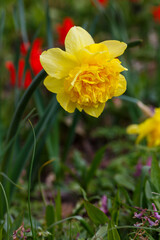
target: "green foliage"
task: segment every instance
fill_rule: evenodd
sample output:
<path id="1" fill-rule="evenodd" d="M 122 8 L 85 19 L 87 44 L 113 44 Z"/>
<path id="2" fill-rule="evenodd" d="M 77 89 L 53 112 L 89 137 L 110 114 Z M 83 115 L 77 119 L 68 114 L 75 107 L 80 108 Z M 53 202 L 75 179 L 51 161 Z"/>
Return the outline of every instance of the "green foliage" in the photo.
<path id="1" fill-rule="evenodd" d="M 160 51 L 159 40 L 160 32 L 159 23 L 155 21 L 152 15 L 152 7 L 158 5 L 160 1 L 125 1 L 117 0 L 109 1 L 105 8 L 96 0 L 85 1 L 61 0 L 50 1 L 32 0 L 5 0 L 0 5 L 0 60 L 1 64 L 0 95 L 0 193 L 0 240 L 18 239 L 55 240 L 63 239 L 92 240 L 119 240 L 144 239 L 155 240 L 159 239 L 160 226 L 153 213 L 152 202 L 160 215 L 160 168 L 159 161 L 160 151 L 159 147 L 147 148 L 145 141 L 140 145 L 134 145 L 135 138 L 126 134 L 126 127 L 131 123 L 141 123 L 146 116 L 137 105 L 139 99 L 150 106 L 158 107 L 160 100 Z M 36 77 L 31 70 L 30 54 L 32 50 L 34 39 L 43 38 L 43 48 L 57 47 L 64 48 L 59 42 L 57 26 L 62 23 L 66 16 L 72 16 L 75 24 L 84 27 L 94 38 L 96 43 L 110 38 L 126 42 L 128 46 L 121 60 L 128 71 L 124 73 L 127 80 L 127 90 L 124 96 L 108 101 L 103 114 L 97 120 L 76 110 L 74 114 L 69 114 L 63 111 L 57 103 L 56 98 L 45 90 L 42 83 L 47 74 L 43 69 Z M 24 70 L 22 74 L 22 82 L 24 83 L 26 72 L 30 71 L 33 81 L 27 89 L 21 89 L 18 85 L 20 59 L 24 60 Z M 15 68 L 15 87 L 11 82 L 10 75 L 4 65 L 8 60 L 13 61 Z M 25 57 L 21 52 L 21 43 L 31 43 Z M 34 128 L 33 132 L 27 122 L 29 118 Z M 141 217 L 137 218 L 135 213 L 140 214 L 145 210 Z M 152 158 L 151 168 L 148 162 L 148 158 Z M 153 222 L 153 226 L 148 222 L 147 217 Z"/>
<path id="2" fill-rule="evenodd" d="M 108 234 L 107 239 L 110 240 L 120 240 L 120 237 L 118 232 L 116 228 L 115 227 L 115 226 L 112 221 L 109 221 L 108 228 Z"/>
<path id="3" fill-rule="evenodd" d="M 53 205 L 50 204 L 46 206 L 46 209 L 45 214 L 47 229 L 51 224 L 55 223 L 55 210 Z M 53 226 L 50 230 L 50 231 L 54 236 L 54 228 Z M 51 236 L 50 239 L 52 239 Z"/>
<path id="4" fill-rule="evenodd" d="M 155 156 L 154 156 L 152 160 L 151 171 L 151 181 L 155 187 L 159 194 L 160 192 L 160 169 L 159 164 Z"/>
<path id="5" fill-rule="evenodd" d="M 90 203 L 86 201 L 84 203 L 85 208 L 90 219 L 97 225 L 104 224 L 108 222 L 109 221 L 107 216 L 100 210 L 96 207 Z"/>
<path id="6" fill-rule="evenodd" d="M 86 173 L 86 177 L 84 185 L 84 186 L 86 189 L 89 184 L 91 180 L 91 178 L 92 180 L 102 160 L 105 150 L 106 150 L 106 146 L 103 147 L 97 151 L 97 152 L 87 172 Z"/>

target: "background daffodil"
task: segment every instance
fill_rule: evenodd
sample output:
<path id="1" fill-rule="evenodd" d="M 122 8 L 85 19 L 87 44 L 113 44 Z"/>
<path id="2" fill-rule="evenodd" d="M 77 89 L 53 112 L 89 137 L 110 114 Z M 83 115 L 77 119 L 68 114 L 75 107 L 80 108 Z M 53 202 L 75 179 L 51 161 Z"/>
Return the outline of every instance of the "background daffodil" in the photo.
<path id="1" fill-rule="evenodd" d="M 135 124 L 128 126 L 127 131 L 128 134 L 138 134 L 138 136 L 136 142 L 137 143 L 139 143 L 142 139 L 146 137 L 147 141 L 147 145 L 150 147 L 156 146 L 160 146 L 160 108 L 156 108 L 155 111 L 155 112 L 152 117 L 149 118 L 139 125 Z"/>
<path id="2" fill-rule="evenodd" d="M 124 42 L 120 42 L 115 40 L 110 41 L 106 41 L 96 44 L 88 32 L 80 27 L 72 27 L 69 31 L 65 39 L 65 46 L 66 52 L 58 48 L 53 48 L 43 52 L 40 57 L 41 63 L 48 75 L 44 81 L 44 84 L 49 91 L 57 94 L 57 99 L 61 106 L 67 111 L 73 113 L 76 107 L 79 111 L 83 110 L 91 116 L 97 117 L 101 114 L 105 106 L 106 100 L 122 95 L 126 89 L 126 81 L 121 72 L 127 69 L 122 66 L 120 60 L 116 57 L 122 55 L 127 46 Z"/>

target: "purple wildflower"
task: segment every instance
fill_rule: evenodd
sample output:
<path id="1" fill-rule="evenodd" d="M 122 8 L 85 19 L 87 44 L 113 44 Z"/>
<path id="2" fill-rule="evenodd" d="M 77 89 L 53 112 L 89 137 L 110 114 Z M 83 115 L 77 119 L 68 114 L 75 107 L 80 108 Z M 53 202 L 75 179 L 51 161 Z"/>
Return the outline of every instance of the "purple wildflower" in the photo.
<path id="1" fill-rule="evenodd" d="M 80 233 L 77 233 L 76 240 L 78 240 L 78 239 L 80 235 Z"/>
<path id="2" fill-rule="evenodd" d="M 144 214 L 146 211 L 146 209 L 141 209 L 141 212 L 139 214 L 136 212 L 134 212 L 134 218 L 142 219 Z"/>
<path id="3" fill-rule="evenodd" d="M 136 170 L 134 174 L 135 177 L 139 177 L 140 176 L 142 171 L 143 165 L 141 161 L 142 160 L 139 160 L 136 166 Z M 145 166 L 151 167 L 152 157 L 149 157 L 146 162 Z"/>
<path id="4" fill-rule="evenodd" d="M 134 174 L 135 177 L 139 177 L 141 174 L 142 168 L 143 166 L 140 160 L 139 160 L 136 166 L 136 170 Z"/>
<path id="5" fill-rule="evenodd" d="M 154 217 L 158 220 L 160 220 L 160 216 L 157 211 L 156 207 L 154 203 L 152 203 L 153 209 L 155 212 L 154 213 Z"/>
<path id="6" fill-rule="evenodd" d="M 138 218 L 141 219 L 144 213 L 144 211 L 142 211 L 138 214 L 137 212 L 134 212 L 134 218 Z"/>
<path id="7" fill-rule="evenodd" d="M 100 209 L 102 211 L 106 214 L 108 213 L 107 200 L 107 196 L 103 195 L 105 196 L 102 196 L 101 203 L 102 205 Z"/>
<path id="8" fill-rule="evenodd" d="M 147 166 L 151 167 L 152 159 L 152 157 L 150 157 L 147 159 L 146 166 Z"/>
<path id="9" fill-rule="evenodd" d="M 158 221 L 157 219 L 154 223 L 149 217 L 144 217 L 144 219 L 148 221 L 150 226 L 152 227 L 153 226 L 157 226 L 158 225 Z"/>

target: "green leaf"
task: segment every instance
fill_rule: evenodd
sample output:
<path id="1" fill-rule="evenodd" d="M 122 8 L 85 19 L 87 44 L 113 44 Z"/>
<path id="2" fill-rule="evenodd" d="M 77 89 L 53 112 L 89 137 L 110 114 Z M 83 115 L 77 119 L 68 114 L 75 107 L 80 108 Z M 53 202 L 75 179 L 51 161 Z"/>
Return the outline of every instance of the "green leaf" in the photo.
<path id="1" fill-rule="evenodd" d="M 128 189 L 129 190 L 135 191 L 134 190 L 135 188 L 132 180 L 129 175 L 116 174 L 114 177 L 114 178 L 118 185 L 122 186 Z"/>
<path id="2" fill-rule="evenodd" d="M 45 216 L 46 220 L 46 224 L 48 228 L 51 224 L 55 223 L 55 213 L 54 206 L 50 204 L 46 206 Z M 53 226 L 50 230 L 51 234 L 52 233 L 54 232 L 54 228 Z"/>
<path id="3" fill-rule="evenodd" d="M 133 205 L 133 202 L 129 195 L 128 191 L 123 187 L 120 187 L 120 189 L 123 193 L 125 197 L 126 201 L 129 205 Z"/>
<path id="4" fill-rule="evenodd" d="M 87 196 L 87 195 L 86 191 L 82 188 L 80 186 L 80 189 L 82 193 L 83 197 L 85 201 L 88 201 Z"/>
<path id="5" fill-rule="evenodd" d="M 35 128 L 35 131 L 37 139 L 43 140 L 43 145 L 42 147 L 41 141 L 37 146 L 37 151 L 38 151 L 40 145 L 41 150 L 44 145 L 44 138 L 42 138 L 42 133 L 44 133 L 48 132 L 48 128 L 47 127 L 51 124 L 49 123 L 54 121 L 57 110 L 57 102 L 55 101 L 55 97 L 54 95 L 50 102 L 45 111 L 42 118 L 40 119 Z M 28 160 L 29 160 L 33 146 L 33 138 L 32 133 L 30 133 L 27 139 L 25 144 L 17 157 L 16 166 L 17 167 L 13 168 L 12 176 L 11 177 L 14 182 L 17 182 L 22 170 L 24 167 L 27 161 Z M 10 194 L 12 195 L 14 189 L 13 186 L 10 190 L 11 193 Z M 35 161 L 34 161 L 36 164 L 36 159 L 37 157 L 35 155 Z M 10 198 L 11 200 L 11 197 Z"/>
<path id="6" fill-rule="evenodd" d="M 2 46 L 2 40 L 4 29 L 5 22 L 5 18 L 6 14 L 4 10 L 1 10 L 0 19 L 0 50 Z"/>
<path id="7" fill-rule="evenodd" d="M 160 168 L 157 160 L 155 156 L 152 158 L 151 171 L 151 181 L 157 190 L 159 194 L 160 192 Z"/>
<path id="8" fill-rule="evenodd" d="M 119 215 L 120 201 L 119 190 L 118 190 L 113 202 L 112 212 L 111 213 L 112 219 L 118 226 Z"/>
<path id="9" fill-rule="evenodd" d="M 59 221 L 63 218 L 61 216 L 62 210 L 61 201 L 61 197 L 60 190 L 58 190 L 57 195 L 55 199 L 56 214 L 56 220 Z"/>
<path id="10" fill-rule="evenodd" d="M 147 199 L 150 200 L 152 199 L 152 191 L 149 181 L 146 181 L 145 188 L 145 194 Z"/>
<path id="11" fill-rule="evenodd" d="M 74 219 L 80 221 L 84 219 L 80 216 L 72 216 L 67 218 L 66 218 L 54 223 L 50 225 L 47 229 L 51 229 L 52 227 L 63 223 L 69 220 L 70 220 Z"/>
<path id="12" fill-rule="evenodd" d="M 53 36 L 52 27 L 52 23 L 49 10 L 50 10 L 48 0 L 46 2 L 46 25 L 47 33 L 48 47 L 51 48 L 53 47 Z"/>
<path id="13" fill-rule="evenodd" d="M 131 41 L 127 43 L 127 48 L 130 48 L 135 47 L 142 44 L 143 42 L 143 40 L 141 39 L 136 39 L 138 40 Z"/>
<path id="14" fill-rule="evenodd" d="M 145 166 L 142 168 L 142 172 L 141 177 L 137 184 L 135 188 L 133 199 L 133 203 L 135 206 L 144 207 L 145 205 L 145 197 L 144 199 L 145 195 L 144 197 L 145 193 L 145 185 L 147 180 L 149 176 L 149 167 L 147 166 Z"/>
<path id="15" fill-rule="evenodd" d="M 83 187 L 85 186 L 86 189 L 88 185 L 91 180 L 94 176 L 103 158 L 104 153 L 105 153 L 107 145 L 106 147 L 106 145 L 104 146 L 98 150 L 88 170 L 86 174 L 86 178 L 84 182 L 84 186 Z"/>
<path id="16" fill-rule="evenodd" d="M 23 0 L 18 0 L 19 15 L 20 19 L 21 30 L 23 41 L 24 43 L 28 43 L 29 42 L 28 39 L 26 27 L 25 15 L 24 6 Z"/>
<path id="17" fill-rule="evenodd" d="M 3 225 L 0 225 L 0 240 L 4 239 L 2 238 L 3 236 Z"/>
<path id="18" fill-rule="evenodd" d="M 93 228 L 90 224 L 86 223 L 88 222 L 84 220 L 86 219 L 81 219 L 79 220 L 81 224 L 83 227 L 84 228 L 85 228 L 89 235 L 93 236 L 94 232 L 94 229 Z"/>
<path id="19" fill-rule="evenodd" d="M 107 224 L 106 226 L 102 226 L 96 233 L 93 237 L 92 240 L 103 239 L 106 235 L 107 237 L 108 228 Z"/>
<path id="20" fill-rule="evenodd" d="M 108 223 L 109 220 L 107 216 L 99 209 L 87 201 L 84 201 L 84 205 L 88 215 L 91 220 L 97 225 Z"/>
<path id="21" fill-rule="evenodd" d="M 116 228 L 115 227 L 115 226 L 112 221 L 109 221 L 108 228 L 108 233 L 107 240 L 120 240 L 120 237 L 118 232 Z"/>
<path id="22" fill-rule="evenodd" d="M 141 188 L 141 179 L 138 181 L 137 182 L 133 196 L 133 205 L 138 206 L 140 206 L 141 198 L 141 193 L 142 195 Z"/>
<path id="23" fill-rule="evenodd" d="M 33 93 L 40 83 L 47 75 L 47 74 L 44 70 L 40 70 L 42 71 L 37 75 L 35 77 L 32 82 L 28 88 L 25 92 L 21 99 L 22 100 L 20 100 L 13 117 L 8 131 L 7 140 L 10 140 L 15 135 L 17 130 L 19 126 L 20 121 L 26 107 Z"/>

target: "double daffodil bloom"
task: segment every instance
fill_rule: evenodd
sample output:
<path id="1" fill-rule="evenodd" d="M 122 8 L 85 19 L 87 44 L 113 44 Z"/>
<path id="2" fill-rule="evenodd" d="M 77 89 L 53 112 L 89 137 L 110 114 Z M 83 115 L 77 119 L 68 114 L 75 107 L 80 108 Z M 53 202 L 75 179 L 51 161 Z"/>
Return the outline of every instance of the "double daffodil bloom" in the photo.
<path id="1" fill-rule="evenodd" d="M 52 48 L 42 53 L 40 59 L 42 65 L 48 75 L 44 81 L 44 84 L 49 91 L 57 94 L 57 100 L 65 110 L 71 113 L 77 108 L 80 111 L 84 110 L 88 114 L 92 116 L 97 117 L 101 114 L 105 106 L 106 100 L 122 95 L 126 89 L 126 81 L 121 72 L 127 69 L 122 66 L 120 60 L 116 57 L 122 55 L 127 46 L 125 43 L 114 40 L 112 41 L 106 41 L 96 44 L 88 32 L 80 27 L 72 27 L 69 31 L 65 39 L 65 46 L 66 52 L 58 48 Z"/>
<path id="2" fill-rule="evenodd" d="M 135 124 L 128 126 L 127 131 L 128 134 L 138 134 L 138 136 L 136 142 L 137 143 L 139 143 L 142 139 L 146 137 L 147 141 L 147 144 L 149 147 L 160 146 L 160 108 L 156 108 L 155 111 L 155 112 L 152 117 L 149 118 L 142 123 L 138 125 Z"/>

